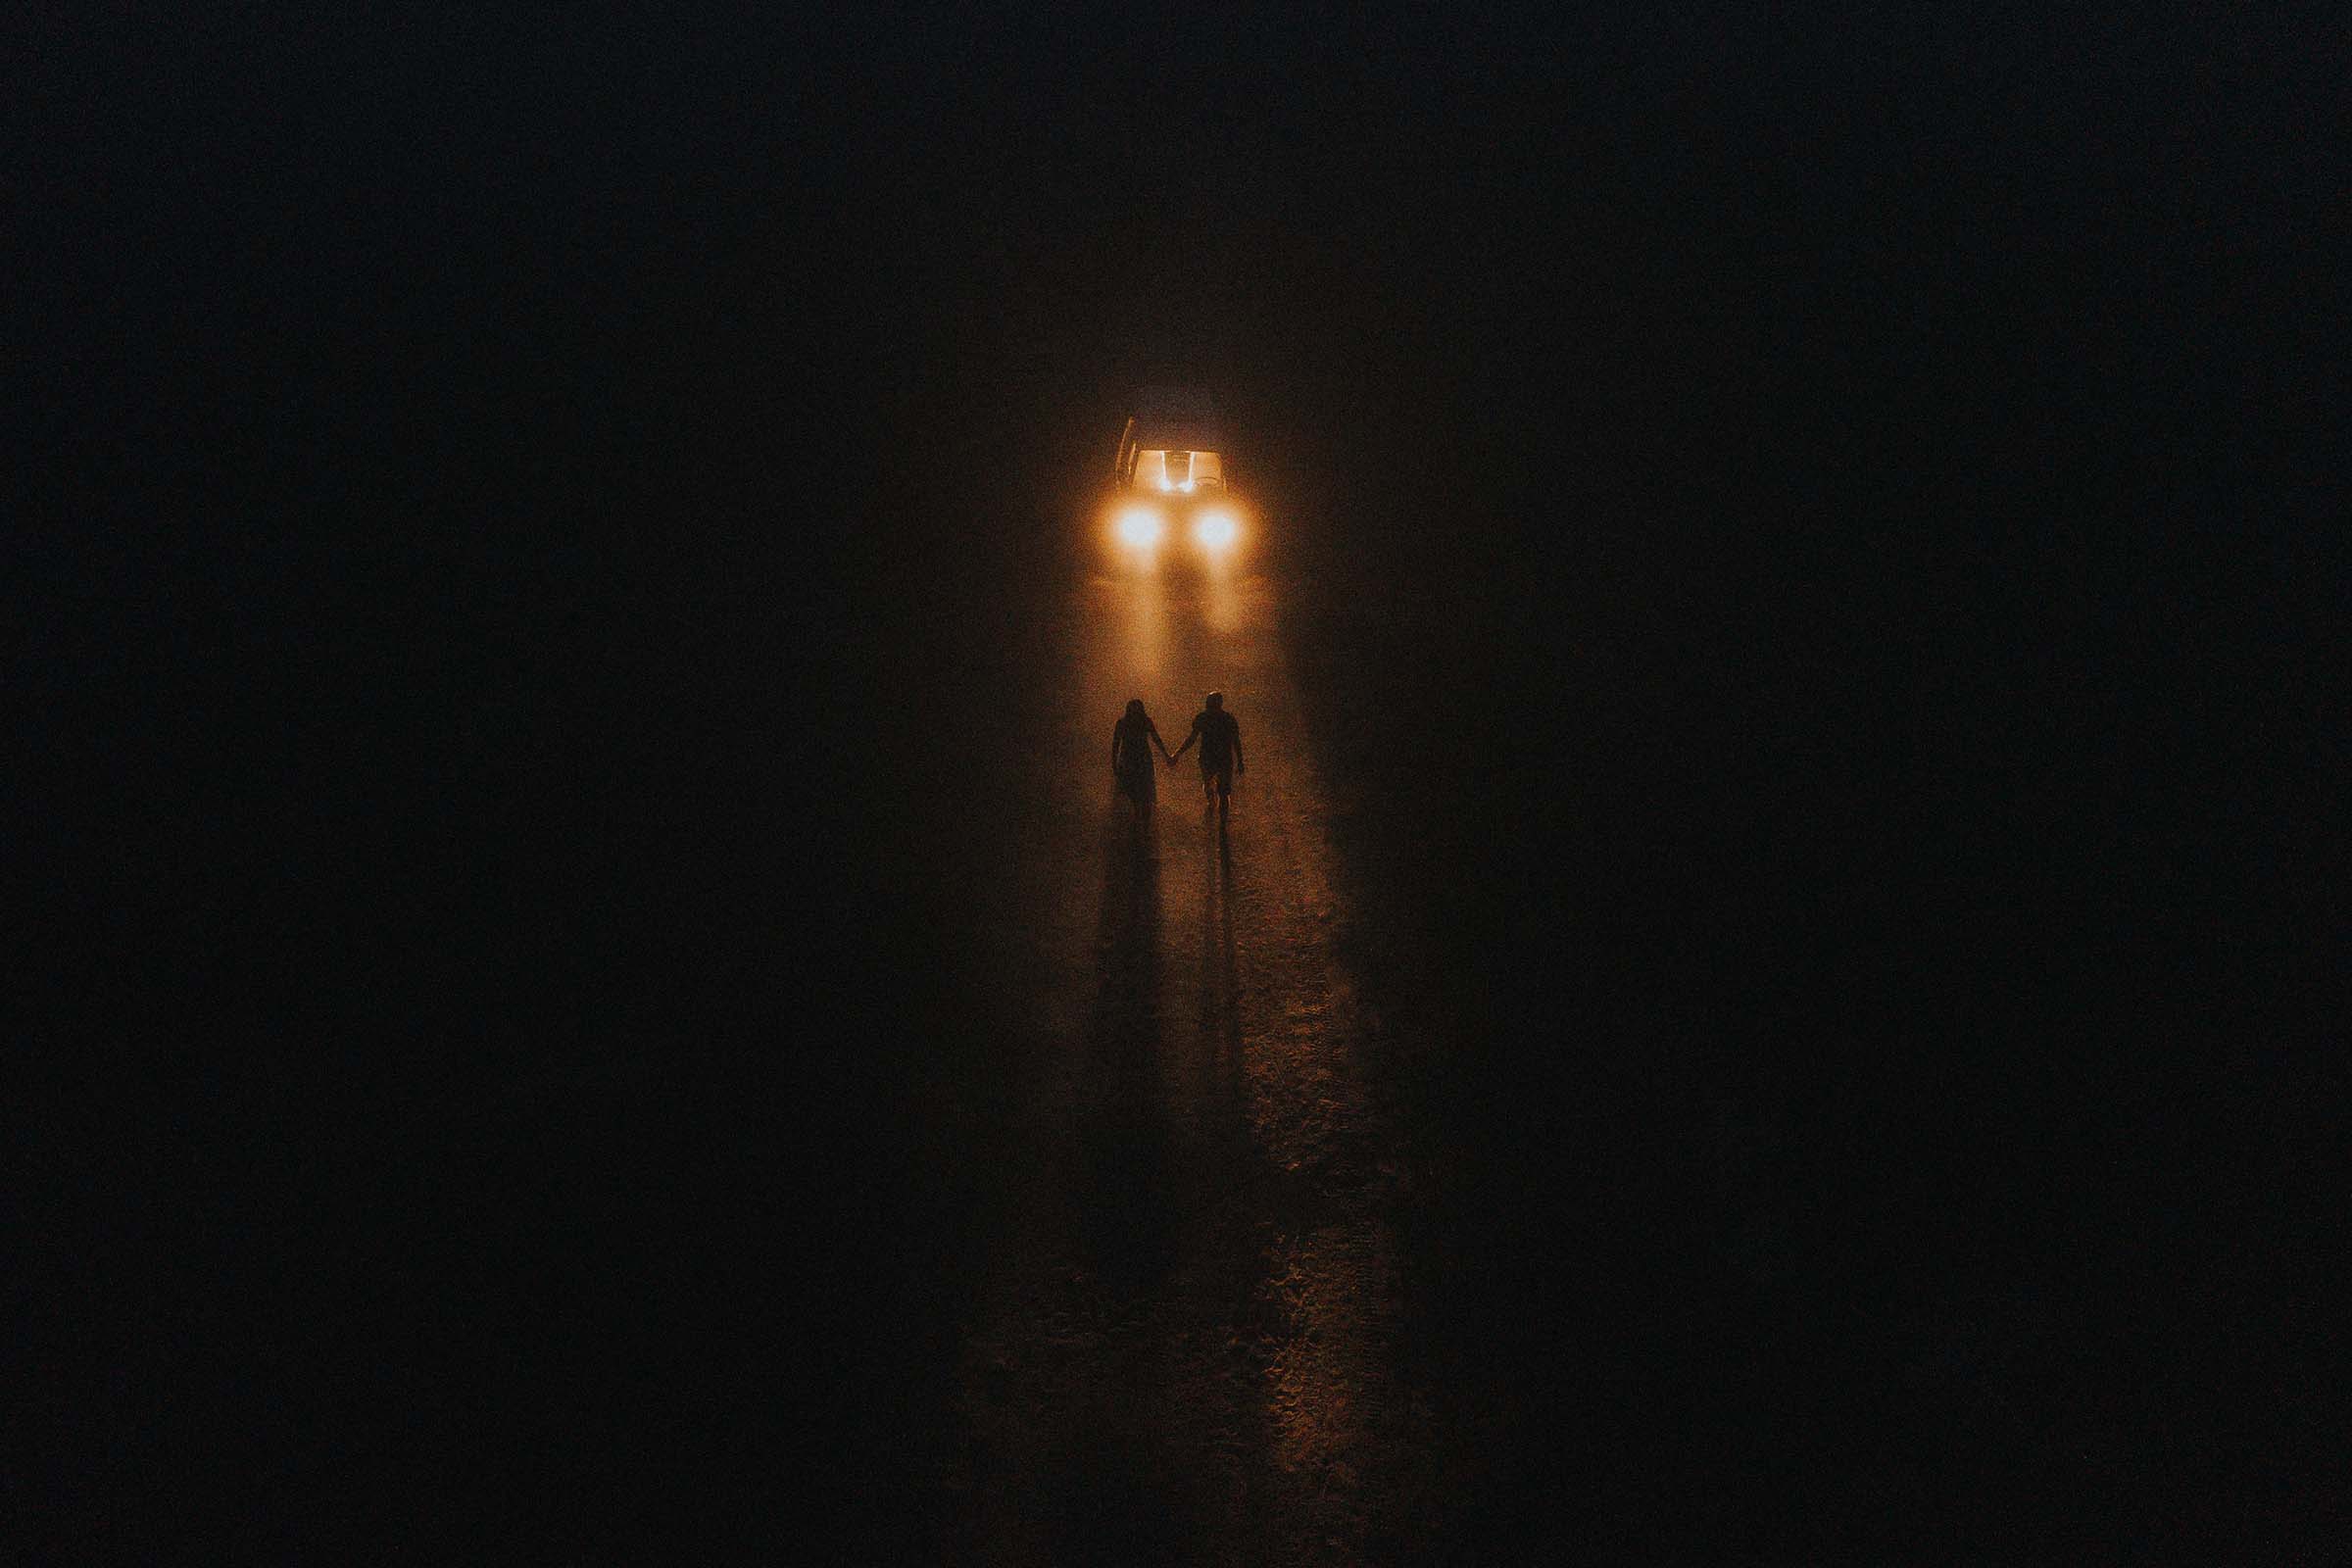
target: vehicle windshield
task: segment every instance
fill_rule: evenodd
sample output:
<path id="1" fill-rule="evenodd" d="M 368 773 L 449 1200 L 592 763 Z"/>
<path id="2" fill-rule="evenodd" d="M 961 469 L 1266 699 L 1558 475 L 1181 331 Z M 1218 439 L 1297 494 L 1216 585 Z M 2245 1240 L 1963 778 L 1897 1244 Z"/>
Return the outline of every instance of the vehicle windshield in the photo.
<path id="1" fill-rule="evenodd" d="M 1190 492 L 1202 487 L 1221 487 L 1223 482 L 1220 454 L 1209 451 L 1189 451 L 1147 448 L 1137 452 L 1131 484 L 1137 489 Z"/>

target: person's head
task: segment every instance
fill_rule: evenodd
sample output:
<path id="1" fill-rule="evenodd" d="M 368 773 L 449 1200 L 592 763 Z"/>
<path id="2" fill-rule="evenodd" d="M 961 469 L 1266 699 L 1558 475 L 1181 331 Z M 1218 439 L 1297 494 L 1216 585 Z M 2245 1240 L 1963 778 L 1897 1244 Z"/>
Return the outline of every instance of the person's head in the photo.
<path id="1" fill-rule="evenodd" d="M 1204 704 L 1209 710 L 1217 710 L 1222 709 L 1224 701 L 1223 693 L 1213 691 L 1205 695 Z"/>
<path id="2" fill-rule="evenodd" d="M 1127 703 L 1125 712 L 1128 718 L 1142 718 L 1146 712 L 1144 705 L 1140 699 L 1132 699 Z"/>

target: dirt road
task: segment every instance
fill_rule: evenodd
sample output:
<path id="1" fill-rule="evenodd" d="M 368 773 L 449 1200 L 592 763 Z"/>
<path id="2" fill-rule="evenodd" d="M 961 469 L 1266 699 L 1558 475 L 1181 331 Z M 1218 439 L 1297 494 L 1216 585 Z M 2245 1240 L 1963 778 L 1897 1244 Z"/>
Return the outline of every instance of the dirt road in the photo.
<path id="1" fill-rule="evenodd" d="M 1247 573 L 1193 581 L 1101 572 L 1079 583 L 1062 610 L 1054 710 L 1066 717 L 1033 760 L 1049 797 L 1014 811 L 1009 877 L 977 895 L 989 965 L 1007 978 L 1001 1001 L 1038 1049 L 1023 1100 L 960 1375 L 970 1544 L 996 1561 L 1149 1560 L 1287 1563 L 1361 1560 L 1413 1493 L 1404 1432 L 1411 1410 L 1393 1368 L 1396 1188 L 1404 1178 L 1371 1086 L 1379 1024 L 1333 947 L 1346 890 L 1327 841 L 1326 804 L 1279 640 L 1271 580 Z M 1243 729 L 1247 764 L 1225 820 L 1206 805 L 1193 756 L 1160 772 L 1157 809 L 1140 814 L 1113 795 L 1107 762 L 1111 725 L 1129 698 L 1141 697 L 1174 751 L 1208 689 L 1222 689 Z"/>

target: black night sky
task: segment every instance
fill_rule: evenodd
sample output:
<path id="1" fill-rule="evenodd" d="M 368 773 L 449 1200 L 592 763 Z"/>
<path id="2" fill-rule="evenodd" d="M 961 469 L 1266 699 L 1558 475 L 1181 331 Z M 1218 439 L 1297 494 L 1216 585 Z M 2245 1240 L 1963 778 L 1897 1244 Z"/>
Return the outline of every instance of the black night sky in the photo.
<path id="1" fill-rule="evenodd" d="M 2062 22 L 2010 7 L 1814 19 L 1722 11 L 1201 13 L 486 7 L 11 21 L 11 878 L 19 1002 L 9 1536 L 31 1561 L 405 1553 L 411 1560 L 1243 1561 L 2310 1561 L 2345 1530 L 2344 1354 L 2318 1279 L 2340 1235 L 2344 803 L 2340 25 L 2138 8 Z M 1236 634 L 1171 574 L 1155 711 L 1173 746 L 1201 679 L 1233 681 L 1252 756 L 1200 907 L 1184 762 L 1148 854 L 1099 846 L 1096 723 L 1081 604 L 1109 591 L 1091 524 L 1134 388 L 1209 387 L 1257 527 L 1247 580 L 1269 629 Z M 1263 1065 L 1254 1012 L 1286 963 L 1344 1000 L 1347 1123 L 1302 1172 L 1271 1152 L 1281 1074 L 1189 1089 L 1176 997 Z M 1349 1361 L 1304 1325 L 1315 1241 L 1380 1235 L 1380 1289 L 1348 1297 Z M 1100 1344 L 1021 1305 L 1061 1290 L 1101 1315 Z M 1235 1345 L 1230 1380 L 1187 1382 L 1204 1323 Z M 1328 868 L 1329 904 L 1282 925 L 1272 910 Z M 1103 915 L 1059 949 L 1057 906 Z"/>

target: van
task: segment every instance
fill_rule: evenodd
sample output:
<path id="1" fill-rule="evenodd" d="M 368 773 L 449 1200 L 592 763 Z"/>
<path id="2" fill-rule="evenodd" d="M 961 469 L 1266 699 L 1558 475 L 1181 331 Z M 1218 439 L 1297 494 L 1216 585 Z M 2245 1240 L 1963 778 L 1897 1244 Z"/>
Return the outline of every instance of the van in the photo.
<path id="1" fill-rule="evenodd" d="M 1241 539 L 1241 514 L 1226 482 L 1222 430 L 1213 401 L 1200 389 L 1162 387 L 1138 390 L 1114 458 L 1111 526 L 1116 541 L 1128 551 L 1154 556 L 1172 536 L 1211 559 L 1230 555 Z"/>

